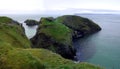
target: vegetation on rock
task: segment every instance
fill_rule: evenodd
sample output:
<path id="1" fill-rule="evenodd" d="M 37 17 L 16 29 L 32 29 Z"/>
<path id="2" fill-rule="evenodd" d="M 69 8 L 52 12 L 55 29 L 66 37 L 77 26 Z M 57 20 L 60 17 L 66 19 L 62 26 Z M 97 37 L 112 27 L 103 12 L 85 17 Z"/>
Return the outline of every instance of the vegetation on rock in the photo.
<path id="1" fill-rule="evenodd" d="M 23 28 L 23 27 L 20 26 L 22 25 L 15 23 L 13 23 L 13 20 L 7 17 L 2 17 L 4 18 L 0 17 L 0 40 L 8 43 L 14 46 L 14 47 L 21 48 L 30 48 L 30 42 L 25 35 Z M 3 21 L 6 20 L 8 21 Z"/>
<path id="2" fill-rule="evenodd" d="M 37 28 L 37 33 L 31 40 L 33 44 L 33 47 L 42 48 L 48 49 L 53 51 L 54 52 L 58 53 L 64 57 L 69 59 L 73 59 L 75 55 L 75 52 L 72 45 L 72 33 L 70 29 L 63 24 L 58 22 L 53 21 L 49 21 L 48 18 L 42 18 L 40 22 L 42 23 L 40 24 L 38 30 Z"/>
<path id="3" fill-rule="evenodd" d="M 101 30 L 100 26 L 95 23 L 91 20 L 87 18 L 82 17 L 73 15 L 63 15 L 65 16 L 61 16 L 57 18 L 56 17 L 56 21 L 64 24 L 73 30 L 73 37 L 76 38 L 90 34 L 97 32 Z"/>
<path id="4" fill-rule="evenodd" d="M 43 48 L 51 50 L 54 52 L 58 53 L 65 58 L 72 59 L 74 59 L 75 53 L 75 51 L 72 44 L 72 39 L 81 37 L 82 36 L 90 34 L 98 31 L 102 29 L 96 24 L 92 21 L 86 18 L 80 17 L 81 16 L 69 15 L 64 15 L 66 16 L 62 16 L 55 19 L 51 17 L 45 18 L 41 18 L 40 24 L 37 30 L 37 33 L 36 34 L 31 40 L 33 44 L 32 48 L 33 47 L 38 48 Z"/>
<path id="5" fill-rule="evenodd" d="M 42 64 L 45 64 L 43 65 L 47 68 L 45 69 L 103 69 L 101 67 L 97 66 L 87 63 L 84 62 L 78 63 L 77 64 L 70 60 L 62 58 L 61 56 L 55 53 L 54 53 L 51 51 L 43 49 L 27 49 L 27 51 L 28 51 L 33 55 L 39 59 L 40 59 Z"/>
<path id="6" fill-rule="evenodd" d="M 27 24 L 25 25 L 31 26 L 38 25 L 40 23 L 38 21 L 30 19 L 28 19 L 25 21 L 23 22 Z"/>
<path id="7" fill-rule="evenodd" d="M 8 24 L 12 23 L 16 23 L 17 25 L 16 21 L 15 21 L 10 18 L 3 16 L 1 17 L 0 18 L 0 24 L 3 23 Z"/>
<path id="8" fill-rule="evenodd" d="M 48 50 L 42 49 L 43 48 L 39 49 L 30 48 L 31 43 L 30 42 L 26 37 L 24 33 L 24 30 L 20 24 L 16 24 L 17 22 L 7 17 L 0 17 L 0 69 L 103 69 L 98 66 L 93 65 L 88 63 L 79 63 L 77 64 L 70 60 L 66 59 L 65 59 L 59 55 Z M 64 41 L 68 40 L 69 43 L 67 44 L 71 43 L 71 39 L 70 41 L 71 35 L 71 30 L 67 27 L 64 25 L 60 23 L 53 22 L 53 24 L 52 26 L 52 22 L 46 22 L 39 26 L 42 26 L 43 24 L 43 27 L 49 28 L 50 25 L 50 28 L 56 26 L 54 29 L 51 30 L 49 30 L 50 31 L 53 33 L 51 34 L 46 35 L 52 36 L 55 35 L 59 37 L 54 37 L 52 38 L 56 40 L 61 42 L 60 43 L 64 45 Z M 58 33 L 60 33 L 61 33 L 62 36 L 66 36 L 66 35 L 70 37 L 69 39 L 58 36 Z M 59 30 L 57 31 L 55 30 L 55 32 L 52 31 L 55 29 L 58 29 Z M 41 31 L 47 31 L 48 33 L 48 30 L 47 28 L 46 30 Z M 64 33 L 62 32 L 66 31 L 68 32 Z M 64 40 L 62 42 L 61 38 Z M 65 31 L 60 30 L 61 29 L 62 29 Z M 59 27 L 60 25 L 61 26 L 63 27 Z M 58 23 L 59 26 L 57 26 Z M 44 32 L 45 35 L 46 32 Z M 38 31 L 39 32 L 40 34 L 40 31 Z"/>
<path id="9" fill-rule="evenodd" d="M 3 45 L 0 45 L 0 69 L 44 69 L 44 65 L 41 64 L 39 59 L 38 59 L 30 54 L 29 52 L 22 50 L 22 48 L 18 49 L 19 48 L 13 48 L 9 43 L 1 42 L 0 43 L 1 44 Z"/>
<path id="10" fill-rule="evenodd" d="M 9 44 L 2 42 L 4 44 L 0 45 L 0 69 L 103 69 L 98 66 L 92 65 L 93 64 L 83 63 L 77 63 L 79 64 L 73 63 L 73 61 L 66 59 L 63 58 L 59 55 L 50 51 L 43 49 L 26 49 L 18 48 L 14 48 Z"/>

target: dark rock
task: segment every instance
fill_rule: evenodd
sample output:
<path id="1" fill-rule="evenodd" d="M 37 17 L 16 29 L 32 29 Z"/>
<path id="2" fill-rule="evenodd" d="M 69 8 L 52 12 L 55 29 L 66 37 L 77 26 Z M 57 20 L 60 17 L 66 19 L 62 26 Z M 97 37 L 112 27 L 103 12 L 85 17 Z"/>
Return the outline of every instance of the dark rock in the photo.
<path id="1" fill-rule="evenodd" d="M 33 38 L 31 40 L 33 44 L 32 48 L 42 48 L 50 50 L 59 54 L 63 57 L 69 59 L 74 59 L 75 53 L 75 52 L 72 47 L 73 46 L 70 46 L 63 44 L 59 42 L 58 42 L 51 37 L 44 35 L 46 34 L 41 33 L 39 34 L 38 34 Z"/>
<path id="2" fill-rule="evenodd" d="M 61 21 L 59 22 L 64 24 L 73 30 L 73 38 L 77 38 L 85 36 L 99 31 L 101 30 L 100 26 L 96 24 L 91 20 L 87 18 L 79 17 L 81 16 L 69 15 L 63 15 L 65 16 L 61 16 L 56 19 L 57 21 Z"/>
<path id="3" fill-rule="evenodd" d="M 27 24 L 25 25 L 31 26 L 38 25 L 40 23 L 38 21 L 29 19 L 23 22 Z"/>
<path id="4" fill-rule="evenodd" d="M 47 17 L 46 19 L 49 21 L 53 21 L 56 20 L 52 17 Z"/>
<path id="5" fill-rule="evenodd" d="M 69 59 L 74 59 L 75 53 L 75 51 L 72 45 L 72 33 L 69 28 L 64 25 L 64 24 L 49 20 L 48 18 L 42 18 L 41 21 L 41 23 L 38 28 L 37 31 L 36 35 L 31 39 L 31 41 L 33 45 L 32 47 L 35 48 L 44 48 L 52 51 L 59 54 L 63 57 Z"/>
<path id="6" fill-rule="evenodd" d="M 44 48 L 52 51 L 59 54 L 65 58 L 70 59 L 74 59 L 75 54 L 76 50 L 75 52 L 73 45 L 72 44 L 72 38 L 75 39 L 85 36 L 89 34 L 94 33 L 102 29 L 96 24 L 92 21 L 86 18 L 80 17 L 81 16 L 68 15 L 64 15 L 66 16 L 62 16 L 55 19 L 51 17 L 45 18 L 41 18 L 39 26 L 37 30 L 37 32 L 35 36 L 31 39 L 31 41 L 33 45 L 32 47 L 35 48 Z"/>

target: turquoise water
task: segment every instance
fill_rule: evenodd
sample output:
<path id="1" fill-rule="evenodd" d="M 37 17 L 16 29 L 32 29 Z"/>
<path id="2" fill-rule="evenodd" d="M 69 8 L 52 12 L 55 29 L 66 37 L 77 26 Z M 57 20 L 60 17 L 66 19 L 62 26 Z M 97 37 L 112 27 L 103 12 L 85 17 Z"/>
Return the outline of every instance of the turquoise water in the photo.
<path id="1" fill-rule="evenodd" d="M 102 30 L 99 32 L 90 36 L 86 37 L 83 38 L 79 40 L 74 43 L 77 48 L 77 59 L 78 57 L 79 61 L 83 61 L 88 62 L 102 66 L 108 69 L 120 69 L 120 15 L 97 15 L 94 14 L 90 15 L 82 15 L 80 16 L 86 17 L 91 19 L 102 27 Z"/>
<path id="2" fill-rule="evenodd" d="M 98 15 L 94 14 L 90 15 L 89 14 L 85 15 L 86 14 L 82 15 L 84 14 L 80 15 L 81 16 L 86 17 L 90 19 L 91 19 L 102 27 L 102 30 L 99 32 L 90 36 L 85 37 L 76 41 L 75 43 L 74 41 L 74 44 L 77 49 L 77 57 L 79 61 L 83 61 L 88 62 L 102 66 L 108 69 L 120 69 L 120 15 Z M 25 28 L 25 31 L 28 38 L 30 38 L 34 36 L 35 35 L 37 26 L 29 27 L 24 24 L 24 22 L 26 19 L 30 19 L 41 20 L 39 19 L 44 16 L 39 15 L 6 15 L 22 23 Z"/>

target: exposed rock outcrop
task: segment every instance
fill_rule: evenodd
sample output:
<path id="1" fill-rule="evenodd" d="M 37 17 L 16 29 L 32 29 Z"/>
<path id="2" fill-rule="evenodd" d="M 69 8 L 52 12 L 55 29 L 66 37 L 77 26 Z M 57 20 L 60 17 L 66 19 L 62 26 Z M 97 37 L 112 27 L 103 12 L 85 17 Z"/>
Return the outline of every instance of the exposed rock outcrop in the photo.
<path id="1" fill-rule="evenodd" d="M 57 18 L 56 17 L 56 21 L 60 21 L 59 22 L 64 24 L 73 30 L 73 38 L 77 38 L 85 36 L 89 34 L 91 34 L 97 32 L 101 30 L 100 26 L 95 23 L 91 20 L 87 18 L 82 17 L 74 15 L 63 15 L 65 16 L 61 16 Z"/>
<path id="2" fill-rule="evenodd" d="M 73 52 L 69 49 L 72 48 L 72 42 L 71 37 L 72 39 L 71 30 L 69 28 L 64 25 L 63 24 L 52 21 L 47 21 L 49 20 L 43 19 L 42 20 L 42 24 L 39 26 L 37 34 L 38 34 L 35 38 L 35 40 L 39 40 L 44 43 L 40 43 L 40 44 L 44 44 L 43 47 L 48 45 L 51 51 L 47 50 L 40 48 L 42 49 L 33 49 L 30 47 L 31 43 L 30 42 L 26 37 L 24 33 L 23 26 L 17 23 L 11 19 L 7 17 L 0 17 L 0 69 L 67 69 L 65 68 L 70 69 L 103 69 L 98 66 L 93 65 L 88 63 L 79 63 L 77 64 L 70 60 L 65 59 L 63 58 L 58 54 L 52 52 L 52 51 L 56 51 L 57 49 L 55 46 L 59 46 L 57 47 L 61 48 L 57 50 L 59 51 L 63 52 L 63 54 L 68 51 L 70 52 L 68 53 Z M 40 37 L 42 37 L 43 41 L 41 41 Z M 38 44 L 37 42 L 38 46 L 39 46 L 39 41 Z M 55 45 L 53 46 L 49 46 L 50 45 Z M 63 46 L 64 47 L 59 47 L 61 46 Z M 69 56 L 71 56 L 70 54 Z M 44 21 L 45 20 L 45 23 Z"/>
<path id="3" fill-rule="evenodd" d="M 23 22 L 27 24 L 25 25 L 31 26 L 38 25 L 40 23 L 38 21 L 30 19 L 27 20 Z"/>
<path id="4" fill-rule="evenodd" d="M 54 52 L 58 53 L 65 58 L 72 59 L 74 58 L 75 54 L 75 52 L 72 45 L 72 33 L 70 29 L 63 24 L 58 22 L 56 22 L 53 20 L 49 20 L 49 18 L 42 18 L 40 22 L 42 23 L 40 24 L 38 30 L 37 28 L 37 33 L 31 40 L 33 44 L 33 46 L 31 47 L 43 48 L 51 50 Z"/>
<path id="5" fill-rule="evenodd" d="M 92 21 L 86 18 L 80 17 L 81 16 L 68 15 L 64 15 L 66 16 L 62 16 L 55 19 L 51 17 L 45 18 L 41 18 L 40 24 L 41 23 L 38 28 L 37 31 L 36 35 L 31 39 L 31 41 L 33 44 L 33 46 L 31 47 L 43 48 L 51 50 L 54 52 L 58 53 L 59 54 L 65 58 L 72 59 L 74 59 L 75 53 L 75 51 L 72 44 L 72 39 L 82 37 L 84 36 L 98 31 L 102 29 L 96 24 Z"/>

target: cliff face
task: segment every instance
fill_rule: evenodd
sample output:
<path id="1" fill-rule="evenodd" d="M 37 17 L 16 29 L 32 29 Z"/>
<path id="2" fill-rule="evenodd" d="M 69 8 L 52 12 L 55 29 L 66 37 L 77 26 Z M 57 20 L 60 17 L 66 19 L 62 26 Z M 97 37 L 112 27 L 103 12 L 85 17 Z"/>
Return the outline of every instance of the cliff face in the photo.
<path id="1" fill-rule="evenodd" d="M 96 24 L 92 21 L 86 18 L 80 17 L 81 16 L 68 15 L 64 15 L 66 16 L 62 16 L 55 19 L 51 17 L 45 18 L 41 18 L 40 24 L 37 30 L 37 32 L 35 36 L 31 39 L 31 41 L 33 45 L 32 47 L 39 48 L 43 48 L 48 49 L 59 54 L 65 58 L 72 59 L 74 59 L 75 53 L 75 51 L 72 44 L 72 39 L 81 37 L 89 34 L 94 33 L 102 29 Z"/>
<path id="2" fill-rule="evenodd" d="M 52 22 L 47 21 L 47 20 L 43 18 L 42 20 L 43 24 L 42 23 L 38 29 L 37 36 L 36 34 L 35 39 L 38 39 L 38 41 L 40 40 L 41 41 L 40 45 L 43 41 L 43 46 L 41 45 L 41 47 L 45 47 L 47 46 L 48 50 L 42 48 L 38 49 L 32 48 L 30 47 L 31 45 L 30 41 L 29 41 L 24 33 L 24 29 L 23 28 L 19 23 L 15 21 L 10 18 L 6 17 L 0 17 L 0 69 L 102 69 L 98 66 L 92 65 L 93 64 L 83 63 L 79 63 L 77 64 L 70 60 L 65 59 L 58 54 L 51 52 L 53 51 L 56 52 L 56 50 L 59 50 L 61 52 L 66 52 L 71 54 L 73 49 L 72 50 L 72 46 L 71 37 L 72 39 L 71 30 L 69 28 L 64 25 L 60 23 Z M 55 46 L 58 46 L 62 49 L 57 49 Z M 48 46 L 51 45 L 53 44 L 55 45 L 53 46 Z M 42 42 L 41 40 L 41 36 L 43 40 Z M 38 42 L 38 46 L 39 46 L 39 42 Z M 44 21 L 44 19 L 45 20 L 45 24 Z M 51 49 L 52 51 L 50 51 Z M 70 54 L 69 56 L 71 56 Z M 60 35 L 62 36 L 59 36 Z M 46 41 L 46 44 L 45 43 Z M 67 52 L 68 51 L 70 52 Z"/>
<path id="3" fill-rule="evenodd" d="M 65 16 L 61 16 L 56 19 L 56 21 L 60 21 L 59 22 L 64 24 L 68 27 L 73 30 L 73 38 L 77 38 L 91 34 L 97 32 L 101 30 L 100 26 L 95 23 L 91 20 L 87 18 L 79 17 L 81 16 L 69 15 L 63 15 Z"/>
<path id="4" fill-rule="evenodd" d="M 40 22 L 42 23 L 40 24 L 38 30 L 37 28 L 37 33 L 31 40 L 33 44 L 33 46 L 31 47 L 43 48 L 51 50 L 54 52 L 58 53 L 62 56 L 69 59 L 73 59 L 75 55 L 75 52 L 72 45 L 72 31 L 67 27 L 63 24 L 58 22 L 53 21 L 55 20 L 50 20 L 50 18 L 42 18 Z"/>

